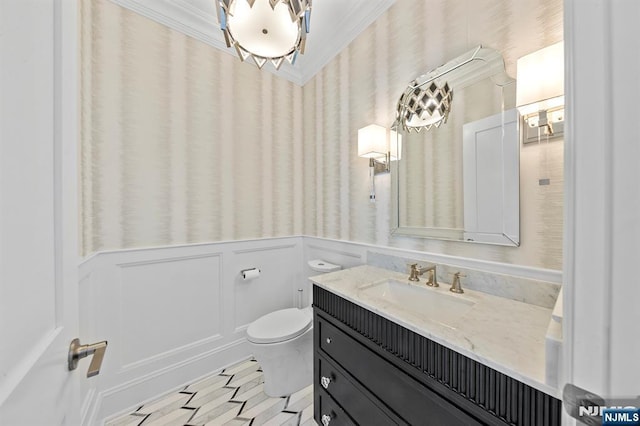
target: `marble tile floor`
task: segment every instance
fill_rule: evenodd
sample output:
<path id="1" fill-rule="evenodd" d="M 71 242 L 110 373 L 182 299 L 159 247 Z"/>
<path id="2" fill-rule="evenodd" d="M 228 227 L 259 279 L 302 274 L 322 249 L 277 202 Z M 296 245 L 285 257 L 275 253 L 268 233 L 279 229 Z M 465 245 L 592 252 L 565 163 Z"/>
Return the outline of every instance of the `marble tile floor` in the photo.
<path id="1" fill-rule="evenodd" d="M 260 366 L 253 358 L 238 363 L 225 369 L 221 373 L 203 379 L 180 390 L 141 406 L 133 412 L 106 422 L 106 426 L 171 426 L 178 425 L 199 426 L 203 425 L 256 426 L 316 426 L 313 417 L 313 390 L 311 385 L 289 396 L 277 398 L 268 397 L 263 391 L 263 376 Z"/>

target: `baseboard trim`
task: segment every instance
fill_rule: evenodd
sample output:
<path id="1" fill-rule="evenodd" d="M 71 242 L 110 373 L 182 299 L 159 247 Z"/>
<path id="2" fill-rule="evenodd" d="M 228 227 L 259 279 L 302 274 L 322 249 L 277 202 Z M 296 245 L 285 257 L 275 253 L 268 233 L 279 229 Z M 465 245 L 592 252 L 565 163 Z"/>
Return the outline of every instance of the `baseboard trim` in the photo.
<path id="1" fill-rule="evenodd" d="M 130 412 L 140 405 L 153 400 L 170 391 L 179 389 L 203 377 L 213 374 L 226 366 L 251 356 L 250 349 L 246 338 L 241 338 L 227 344 L 149 373 L 107 389 L 98 393 L 85 410 L 88 415 L 83 416 L 82 426 L 102 425 L 109 420 Z M 156 391 L 161 388 L 160 394 Z"/>
<path id="2" fill-rule="evenodd" d="M 170 357 L 177 356 L 181 352 L 185 352 L 206 345 L 211 345 L 225 337 L 219 333 L 210 337 L 176 348 L 131 363 L 122 365 L 122 366 L 118 374 L 130 371 Z M 222 348 L 218 348 L 203 352 L 196 356 L 194 358 L 203 356 Z"/>

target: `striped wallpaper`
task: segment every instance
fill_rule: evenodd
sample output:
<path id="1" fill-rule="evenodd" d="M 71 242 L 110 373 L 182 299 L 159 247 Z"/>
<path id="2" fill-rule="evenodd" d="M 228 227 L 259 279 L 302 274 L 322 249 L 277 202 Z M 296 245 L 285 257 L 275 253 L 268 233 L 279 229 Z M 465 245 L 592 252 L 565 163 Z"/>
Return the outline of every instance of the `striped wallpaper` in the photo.
<path id="1" fill-rule="evenodd" d="M 304 154 L 301 142 L 303 123 L 303 91 L 301 87 L 242 63 L 233 57 L 104 0 L 82 1 L 82 245 L 84 254 L 102 250 L 301 234 L 303 230 L 304 189 L 302 181 Z"/>
<path id="2" fill-rule="evenodd" d="M 501 51 L 505 59 L 508 73 L 514 77 L 517 58 L 562 39 L 562 5 L 560 0 L 529 0 L 525 1 L 495 0 L 400 0 L 357 38 L 318 74 L 304 86 L 305 152 L 315 150 L 315 157 L 307 160 L 316 166 L 314 176 L 305 175 L 305 187 L 316 189 L 309 192 L 305 206 L 315 211 L 315 222 L 304 230 L 313 235 L 553 269 L 562 269 L 562 142 L 552 142 L 549 146 L 527 145 L 522 148 L 521 163 L 521 247 L 508 247 L 390 236 L 391 208 L 389 176 L 376 176 L 377 204 L 370 204 L 368 198 L 368 160 L 357 157 L 357 129 L 372 123 L 390 126 L 394 119 L 396 102 L 408 83 L 415 78 L 480 44 Z M 543 170 L 551 178 L 551 186 L 538 186 L 538 180 Z M 441 172 L 460 165 L 447 160 L 438 163 Z M 450 116 L 450 122 L 460 122 L 457 117 Z"/>
<path id="3" fill-rule="evenodd" d="M 358 129 L 372 123 L 389 126 L 394 118 L 395 103 L 408 81 L 479 44 L 500 50 L 506 58 L 509 75 L 515 75 L 516 58 L 562 39 L 562 0 L 531 0 L 515 2 L 507 0 L 400 0 L 303 87 L 259 70 L 229 55 L 104 0 L 82 0 L 81 145 L 82 254 L 105 250 L 302 234 L 450 254 L 555 269 L 561 269 L 562 227 L 562 142 L 523 147 L 521 171 L 521 247 L 515 248 L 390 236 L 391 209 L 388 176 L 377 177 L 378 203 L 368 202 L 367 161 L 356 156 Z M 551 177 L 551 186 L 537 186 L 542 171 Z"/>

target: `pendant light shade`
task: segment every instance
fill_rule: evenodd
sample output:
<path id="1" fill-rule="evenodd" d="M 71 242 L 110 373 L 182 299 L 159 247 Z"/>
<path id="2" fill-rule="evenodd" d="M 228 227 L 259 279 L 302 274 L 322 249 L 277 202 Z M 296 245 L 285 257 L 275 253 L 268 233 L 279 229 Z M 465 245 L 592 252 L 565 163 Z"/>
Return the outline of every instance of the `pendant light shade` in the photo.
<path id="1" fill-rule="evenodd" d="M 235 47 L 239 58 L 243 61 L 250 57 L 260 69 L 265 63 L 270 62 L 278 70 L 285 60 L 293 64 L 299 54 L 304 54 L 306 35 L 309 31 L 309 26 L 311 7 L 311 0 L 216 0 L 219 23 L 224 36 L 227 47 Z"/>

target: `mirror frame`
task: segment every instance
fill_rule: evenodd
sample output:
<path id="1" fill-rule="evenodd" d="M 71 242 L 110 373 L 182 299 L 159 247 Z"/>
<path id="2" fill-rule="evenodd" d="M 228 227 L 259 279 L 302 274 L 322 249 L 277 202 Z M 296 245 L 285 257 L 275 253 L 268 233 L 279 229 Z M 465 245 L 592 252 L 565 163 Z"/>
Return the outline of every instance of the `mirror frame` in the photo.
<path id="1" fill-rule="evenodd" d="M 397 106 L 396 119 L 391 127 L 398 135 L 402 135 L 404 126 L 401 120 L 403 113 L 401 102 L 406 94 L 435 80 L 446 76 L 449 83 L 455 90 L 459 90 L 490 77 L 495 85 L 503 87 L 516 82 L 505 71 L 504 60 L 500 52 L 494 49 L 478 46 L 473 49 L 413 80 L 407 87 L 401 96 Z M 399 162 L 391 162 L 391 185 L 392 215 L 391 232 L 392 236 L 403 236 L 476 243 L 510 246 L 519 246 L 520 242 L 519 233 L 519 224 L 520 220 L 519 207 L 517 211 L 517 228 L 515 236 L 511 222 L 508 233 L 504 231 L 494 236 L 489 236 L 481 241 L 465 239 L 465 229 L 428 227 L 400 226 L 399 169 Z M 519 117 L 516 121 L 518 163 L 518 170 L 516 205 L 519 206 L 519 163 L 520 141 L 520 122 Z M 511 112 L 503 111 L 502 116 Z M 465 210 L 464 216 L 468 216 Z"/>

